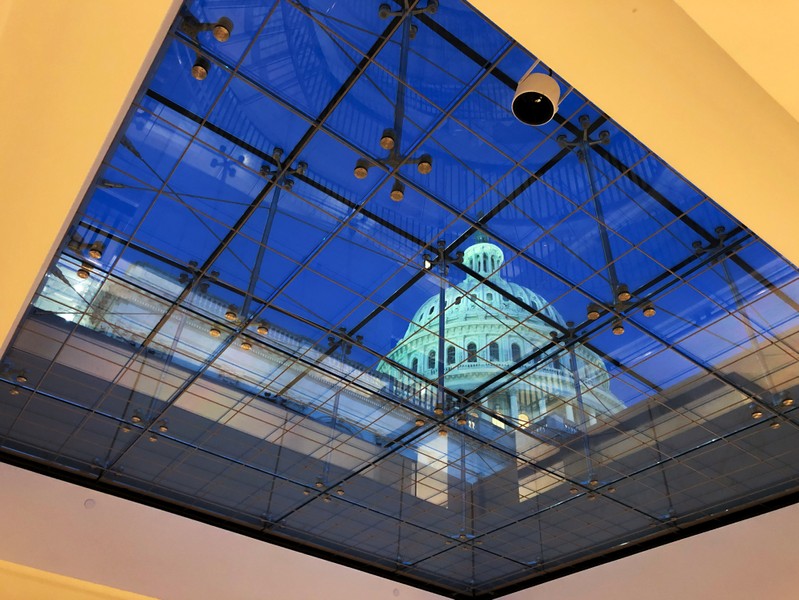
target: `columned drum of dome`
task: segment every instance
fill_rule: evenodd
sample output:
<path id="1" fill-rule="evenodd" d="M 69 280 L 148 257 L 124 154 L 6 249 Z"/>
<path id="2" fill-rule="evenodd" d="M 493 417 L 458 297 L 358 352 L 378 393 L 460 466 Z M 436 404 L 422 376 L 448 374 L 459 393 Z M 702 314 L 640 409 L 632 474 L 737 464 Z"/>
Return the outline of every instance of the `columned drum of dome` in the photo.
<path id="1" fill-rule="evenodd" d="M 504 258 L 502 249 L 487 241 L 478 241 L 465 249 L 462 263 L 482 279 L 469 276 L 444 291 L 445 385 L 447 389 L 468 392 L 514 367 L 518 362 L 552 343 L 552 320 L 565 328 L 566 323 L 554 307 L 533 291 L 501 276 Z M 475 419 L 487 421 L 495 426 L 504 427 L 499 417 L 506 418 L 523 430 L 539 432 L 545 442 L 550 435 L 555 439 L 597 424 L 597 415 L 609 416 L 625 408 L 610 390 L 610 377 L 600 356 L 578 343 L 568 351 L 555 351 L 536 361 L 528 374 L 517 378 L 502 390 L 479 399 L 480 411 L 471 411 L 472 428 L 476 426 Z M 404 336 L 378 367 L 378 371 L 389 376 L 395 389 L 432 410 L 451 410 L 451 407 L 436 407 L 437 391 L 433 385 L 421 385 L 411 372 L 434 379 L 438 365 L 436 356 L 439 347 L 438 324 L 441 312 L 438 294 L 423 303 L 413 317 Z M 537 311 L 533 312 L 514 303 L 514 298 Z M 455 397 L 447 395 L 449 404 L 457 402 Z M 490 287 L 482 281 L 489 281 L 494 285 Z"/>

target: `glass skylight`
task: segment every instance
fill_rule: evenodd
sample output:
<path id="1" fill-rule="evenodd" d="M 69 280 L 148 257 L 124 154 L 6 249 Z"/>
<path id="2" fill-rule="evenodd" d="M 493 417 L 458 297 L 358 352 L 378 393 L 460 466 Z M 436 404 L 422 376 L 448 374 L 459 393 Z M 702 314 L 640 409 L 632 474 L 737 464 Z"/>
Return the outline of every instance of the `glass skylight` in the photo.
<path id="1" fill-rule="evenodd" d="M 1 363 L 0 450 L 5 459 L 410 583 L 453 598 L 494 597 L 612 557 L 698 530 L 714 519 L 787 497 L 799 488 L 795 466 L 799 285 L 797 270 L 556 75 L 563 96 L 555 119 L 539 128 L 522 125 L 509 111 L 516 83 L 529 69 L 550 74 L 550 69 L 463 2 L 423 0 L 408 5 L 320 0 L 194 0 L 182 9 Z"/>

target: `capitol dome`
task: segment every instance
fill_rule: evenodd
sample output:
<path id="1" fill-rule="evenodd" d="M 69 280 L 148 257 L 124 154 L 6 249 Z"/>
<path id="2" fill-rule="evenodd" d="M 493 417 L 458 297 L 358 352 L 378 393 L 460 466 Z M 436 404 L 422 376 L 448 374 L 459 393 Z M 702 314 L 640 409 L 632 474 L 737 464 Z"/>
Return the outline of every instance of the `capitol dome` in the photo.
<path id="1" fill-rule="evenodd" d="M 480 278 L 468 274 L 461 282 L 444 290 L 444 317 L 443 381 L 447 390 L 468 392 L 505 372 L 514 373 L 500 379 L 480 404 L 483 410 L 469 411 L 469 427 L 486 421 L 502 429 L 512 424 L 549 437 L 561 437 L 595 424 L 598 416 L 616 413 L 625 407 L 610 390 L 610 379 L 603 360 L 593 351 L 577 343 L 571 351 L 561 348 L 548 350 L 520 367 L 512 367 L 552 342 L 553 322 L 565 327 L 562 315 L 538 293 L 502 277 L 503 249 L 479 236 L 464 252 L 463 265 Z M 439 365 L 439 293 L 424 302 L 414 315 L 406 333 L 378 367 L 378 371 L 390 377 L 395 392 L 432 411 L 441 408 L 436 389 Z"/>

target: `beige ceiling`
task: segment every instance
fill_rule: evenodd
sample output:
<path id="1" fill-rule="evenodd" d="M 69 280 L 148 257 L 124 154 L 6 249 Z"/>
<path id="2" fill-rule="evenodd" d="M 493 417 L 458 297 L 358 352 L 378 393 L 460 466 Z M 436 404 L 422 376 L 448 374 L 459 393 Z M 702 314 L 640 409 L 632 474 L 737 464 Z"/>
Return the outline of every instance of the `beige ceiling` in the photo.
<path id="1" fill-rule="evenodd" d="M 799 242 L 796 237 L 799 148 L 795 63 L 799 6 L 784 0 L 725 2 L 718 0 L 472 0 L 475 5 L 532 50 L 625 127 L 794 262 L 799 262 Z M 0 71 L 6 84 L 0 96 L 3 130 L 0 139 L 0 174 L 3 184 L 0 206 L 0 261 L 4 285 L 0 300 L 0 335 L 4 345 L 112 137 L 177 7 L 179 0 L 38 0 L 0 1 Z M 422 592 L 101 495 L 95 510 L 87 511 L 82 504 L 90 492 L 0 465 L 0 558 L 170 600 L 224 597 L 233 600 L 270 597 L 332 600 L 350 598 L 430 598 Z M 798 533 L 799 507 L 791 508 L 587 571 L 513 596 L 525 600 L 568 598 L 589 589 L 596 600 L 639 598 L 644 588 L 650 598 L 795 598 L 792 570 L 783 561 Z M 750 565 L 766 566 L 757 577 L 767 588 L 753 589 Z"/>

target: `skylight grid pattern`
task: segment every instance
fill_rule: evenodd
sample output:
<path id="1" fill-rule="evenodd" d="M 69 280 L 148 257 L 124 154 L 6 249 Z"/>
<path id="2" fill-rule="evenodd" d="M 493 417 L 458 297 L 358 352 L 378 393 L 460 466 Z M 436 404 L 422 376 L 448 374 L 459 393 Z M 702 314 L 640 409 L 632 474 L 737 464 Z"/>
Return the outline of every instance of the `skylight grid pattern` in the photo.
<path id="1" fill-rule="evenodd" d="M 794 497 L 799 483 L 795 464 L 799 286 L 797 270 L 556 75 L 563 95 L 555 119 L 535 129 L 517 122 L 509 109 L 516 83 L 527 71 L 552 72 L 463 2 L 349 3 L 320 0 L 197 0 L 184 6 L 0 365 L 0 457 L 15 462 L 416 585 L 453 598 L 493 597 L 705 527 L 720 517 Z M 234 25 L 224 43 L 211 30 L 224 16 Z"/>

